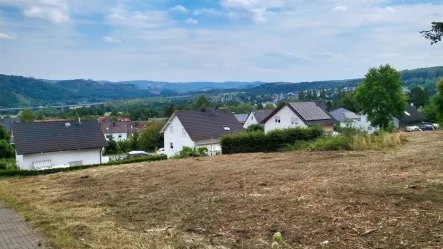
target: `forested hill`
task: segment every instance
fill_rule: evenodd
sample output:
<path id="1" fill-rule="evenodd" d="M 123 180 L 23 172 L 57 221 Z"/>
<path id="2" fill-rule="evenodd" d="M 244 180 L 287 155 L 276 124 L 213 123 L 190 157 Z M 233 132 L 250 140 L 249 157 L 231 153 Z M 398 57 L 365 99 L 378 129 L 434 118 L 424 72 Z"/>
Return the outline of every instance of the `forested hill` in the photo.
<path id="1" fill-rule="evenodd" d="M 349 79 L 351 80 L 329 81 L 307 82 L 303 82 L 295 84 L 291 83 L 267 83 L 248 90 L 248 93 L 261 95 L 265 94 L 284 93 L 314 89 L 342 88 L 347 87 L 357 87 L 362 81 L 362 79 Z M 402 75 L 401 77 L 403 86 L 407 87 L 420 86 L 428 89 L 430 95 L 436 95 L 436 84 L 439 78 L 443 77 L 443 66 L 438 67 L 424 68 L 400 71 Z"/>
<path id="2" fill-rule="evenodd" d="M 87 80 L 73 80 L 52 82 L 44 81 L 32 78 L 17 76 L 0 75 L 0 107 L 36 106 L 51 104 L 76 104 L 83 101 L 94 102 L 108 100 L 138 98 L 157 96 L 146 90 L 141 90 L 133 85 L 119 85 L 107 83 L 99 83 L 95 81 Z"/>
<path id="3" fill-rule="evenodd" d="M 250 94 L 265 94 L 284 93 L 304 90 L 351 87 L 356 86 L 361 82 L 361 79 L 330 81 L 292 83 L 236 82 L 217 83 L 213 82 L 177 83 L 162 82 L 162 84 L 154 84 L 152 88 L 149 87 L 152 82 L 144 81 L 131 84 L 128 82 L 122 83 L 100 82 L 89 80 L 70 80 L 54 81 L 42 80 L 17 76 L 0 75 L 0 108 L 4 107 L 35 106 L 61 104 L 76 104 L 83 101 L 90 102 L 98 102 L 106 100 L 113 100 L 139 98 L 158 96 L 169 96 L 186 91 L 191 92 L 212 94 L 235 91 L 240 88 L 244 91 Z M 422 86 L 428 89 L 429 92 L 432 96 L 436 91 L 435 84 L 440 77 L 443 77 L 443 67 L 434 67 L 430 68 L 424 68 L 402 71 L 402 77 L 403 85 L 408 87 L 415 86 Z M 220 90 L 200 91 L 203 89 L 210 89 L 212 83 L 217 89 L 236 88 L 231 90 Z"/>

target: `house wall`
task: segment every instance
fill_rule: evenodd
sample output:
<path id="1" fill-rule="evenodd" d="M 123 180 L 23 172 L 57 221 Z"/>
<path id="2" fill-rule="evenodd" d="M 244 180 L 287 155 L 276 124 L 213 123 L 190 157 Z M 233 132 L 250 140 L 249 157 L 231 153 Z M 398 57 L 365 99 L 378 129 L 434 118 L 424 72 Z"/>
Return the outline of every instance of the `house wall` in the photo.
<path id="1" fill-rule="evenodd" d="M 105 138 L 109 141 L 108 136 L 112 135 L 115 142 L 116 141 L 122 141 L 127 140 L 128 136 L 127 138 L 127 133 L 104 133 Z"/>
<path id="2" fill-rule="evenodd" d="M 302 119 L 295 114 L 288 106 L 285 106 L 280 110 L 268 120 L 265 122 L 264 129 L 266 133 L 273 130 L 280 129 L 294 128 L 298 127 L 305 128 L 308 126 L 302 121 Z M 294 118 L 298 118 L 298 125 L 295 125 L 291 124 L 291 118 Z M 275 123 L 275 119 L 276 115 L 280 117 L 280 123 Z"/>
<path id="3" fill-rule="evenodd" d="M 400 120 L 394 117 L 393 121 L 394 123 L 395 128 L 399 129 L 400 127 L 401 129 L 401 124 Z"/>
<path id="4" fill-rule="evenodd" d="M 259 124 L 258 123 L 253 113 L 251 112 L 243 126 L 243 128 L 247 129 L 250 126 L 255 124 Z"/>
<path id="5" fill-rule="evenodd" d="M 175 155 L 181 151 L 184 146 L 191 147 L 192 149 L 195 145 L 194 141 L 190 138 L 188 133 L 186 132 L 185 137 L 184 135 L 182 131 L 183 131 L 183 126 L 177 117 L 176 115 L 166 127 L 164 133 L 164 144 L 165 154 L 169 157 L 171 157 Z M 173 126 L 173 132 L 171 133 L 170 127 Z M 174 144 L 172 149 L 171 150 L 170 143 Z"/>
<path id="6" fill-rule="evenodd" d="M 96 148 L 94 149 L 90 149 L 71 151 L 66 151 L 45 153 L 24 155 L 16 155 L 16 162 L 20 169 L 25 170 L 30 170 L 34 169 L 33 162 L 40 161 L 51 160 L 52 166 L 63 166 L 61 165 L 69 166 L 69 162 L 78 161 L 82 161 L 82 165 L 97 164 L 101 163 L 101 148 Z"/>

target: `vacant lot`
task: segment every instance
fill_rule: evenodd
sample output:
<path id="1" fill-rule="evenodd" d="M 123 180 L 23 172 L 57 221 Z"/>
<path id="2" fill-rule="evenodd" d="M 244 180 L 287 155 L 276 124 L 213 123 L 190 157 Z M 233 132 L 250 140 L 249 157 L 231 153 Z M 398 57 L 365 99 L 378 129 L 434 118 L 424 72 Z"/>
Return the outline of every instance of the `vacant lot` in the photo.
<path id="1" fill-rule="evenodd" d="M 327 240 L 330 248 L 443 248 L 443 171 L 442 164 L 443 132 L 421 132 L 407 135 L 410 142 L 396 150 L 364 152 L 304 152 L 223 156 L 211 158 L 177 160 L 94 169 L 84 171 L 21 179 L 0 180 L 0 197 L 6 200 L 9 205 L 24 212 L 26 218 L 45 233 L 56 248 L 270 248 L 273 232 L 281 231 L 285 240 L 294 248 L 321 248 L 320 243 Z"/>

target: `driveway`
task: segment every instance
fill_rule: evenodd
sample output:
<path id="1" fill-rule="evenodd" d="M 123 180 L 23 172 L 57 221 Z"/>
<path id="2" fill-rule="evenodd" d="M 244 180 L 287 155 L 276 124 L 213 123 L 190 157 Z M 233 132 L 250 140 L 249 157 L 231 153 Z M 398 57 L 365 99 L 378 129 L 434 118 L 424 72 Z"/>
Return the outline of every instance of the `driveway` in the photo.
<path id="1" fill-rule="evenodd" d="M 43 248 L 41 244 L 42 244 L 43 238 L 34 233 L 32 229 L 23 221 L 17 213 L 11 210 L 4 207 L 3 203 L 0 202 L 0 249 L 39 249 Z"/>

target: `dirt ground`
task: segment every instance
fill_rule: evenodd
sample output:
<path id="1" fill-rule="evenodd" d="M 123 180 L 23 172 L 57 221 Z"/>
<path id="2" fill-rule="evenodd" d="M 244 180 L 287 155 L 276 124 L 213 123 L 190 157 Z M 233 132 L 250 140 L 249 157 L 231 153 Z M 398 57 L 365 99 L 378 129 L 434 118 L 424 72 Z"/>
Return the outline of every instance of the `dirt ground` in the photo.
<path id="1" fill-rule="evenodd" d="M 271 248 L 272 236 L 276 231 L 282 232 L 284 240 L 293 248 L 322 248 L 321 243 L 329 240 L 329 248 L 443 248 L 443 242 L 443 132 L 416 132 L 407 135 L 410 142 L 394 150 L 362 152 L 303 152 L 239 155 L 177 160 L 92 169 L 82 171 L 19 179 L 0 180 L 0 197 L 24 212 L 25 217 L 45 234 L 56 248 Z"/>

